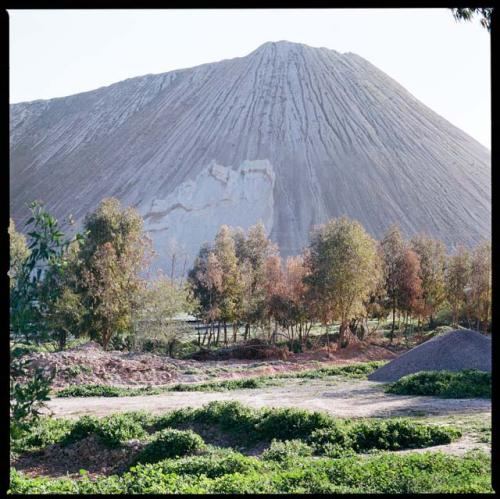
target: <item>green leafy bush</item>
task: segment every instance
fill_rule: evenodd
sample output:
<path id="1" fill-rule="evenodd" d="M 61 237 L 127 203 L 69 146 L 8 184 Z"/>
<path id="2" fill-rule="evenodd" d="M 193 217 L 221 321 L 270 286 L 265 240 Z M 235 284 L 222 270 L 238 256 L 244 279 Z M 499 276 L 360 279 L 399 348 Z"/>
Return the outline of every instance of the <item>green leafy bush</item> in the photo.
<path id="1" fill-rule="evenodd" d="M 383 454 L 367 457 L 358 456 L 330 459 L 303 457 L 281 463 L 265 462 L 260 463 L 257 459 L 243 456 L 226 460 L 226 468 L 219 467 L 215 458 L 210 462 L 203 460 L 208 456 L 196 456 L 159 462 L 155 464 L 139 465 L 120 476 L 113 476 L 91 480 L 85 477 L 81 480 L 37 478 L 29 478 L 13 469 L 11 471 L 10 493 L 17 494 L 64 493 L 85 494 L 111 494 L 244 493 L 372 493 L 399 494 L 424 493 L 492 493 L 491 480 L 491 458 L 483 452 L 469 453 L 464 456 L 454 456 L 436 452 L 426 452 L 419 454 Z M 202 467 L 206 463 L 208 473 L 203 474 Z"/>
<path id="2" fill-rule="evenodd" d="M 158 418 L 154 425 L 158 429 L 196 423 L 215 426 L 238 437 L 238 441 L 245 444 L 261 441 L 302 439 L 314 448 L 316 453 L 335 457 L 346 454 L 346 451 L 365 452 L 371 449 L 390 449 L 417 448 L 448 443 L 459 437 L 461 432 L 453 428 L 429 425 L 404 419 L 350 421 L 334 418 L 323 412 L 313 412 L 292 408 L 279 408 L 255 410 L 234 401 L 214 401 L 201 408 L 195 409 L 182 409 L 168 413 Z"/>
<path id="3" fill-rule="evenodd" d="M 287 373 L 282 373 L 272 376 L 279 378 L 296 378 L 313 379 L 322 378 L 330 376 L 341 376 L 351 378 L 364 378 L 386 363 L 388 361 L 371 361 L 369 362 L 353 364 L 343 366 L 325 367 L 311 370 Z"/>
<path id="4" fill-rule="evenodd" d="M 65 438 L 62 443 L 66 445 L 82 439 L 94 433 L 104 444 L 111 447 L 115 447 L 128 440 L 145 438 L 148 434 L 143 427 L 143 422 L 135 415 L 128 413 L 116 414 L 99 419 L 91 416 L 84 416 L 79 419 Z"/>
<path id="5" fill-rule="evenodd" d="M 308 443 L 314 447 L 316 454 L 323 454 L 332 457 L 343 456 L 352 451 L 359 453 L 367 452 L 374 449 L 389 450 L 420 448 L 449 443 L 462 435 L 459 430 L 449 427 L 442 427 L 423 424 L 404 419 L 395 419 L 391 420 L 380 420 L 342 421 L 336 420 L 331 427 L 314 431 L 308 439 Z"/>
<path id="6" fill-rule="evenodd" d="M 156 433 L 151 441 L 141 452 L 137 458 L 136 463 L 154 463 L 162 460 L 168 458 L 183 456 L 204 449 L 205 444 L 202 438 L 197 434 L 190 430 L 184 431 L 167 428 Z"/>
<path id="7" fill-rule="evenodd" d="M 99 419 L 93 416 L 84 415 L 77 420 L 73 426 L 71 430 L 63 439 L 61 443 L 64 445 L 68 445 L 74 442 L 81 440 L 85 438 L 89 435 L 97 431 L 97 429 L 99 426 Z"/>
<path id="8" fill-rule="evenodd" d="M 354 439 L 352 433 L 351 427 L 347 422 L 341 421 L 336 421 L 336 423 L 327 428 L 318 429 L 313 431 L 307 440 L 314 450 L 316 454 L 322 454 L 331 457 L 338 457 L 346 454 L 346 452 L 354 447 Z"/>
<path id="9" fill-rule="evenodd" d="M 300 439 L 307 438 L 314 430 L 331 427 L 334 423 L 334 419 L 325 413 L 319 412 L 312 412 L 300 409 L 292 408 L 281 408 L 277 409 L 263 409 L 261 417 L 255 427 L 258 434 L 261 438 L 270 440 L 274 438 L 281 440 Z"/>
<path id="10" fill-rule="evenodd" d="M 262 459 L 269 461 L 273 461 L 282 462 L 296 458 L 299 456 L 311 456 L 314 450 L 302 440 L 295 439 L 293 440 L 283 441 L 273 440 L 270 447 L 262 453 Z"/>
<path id="11" fill-rule="evenodd" d="M 124 388 L 112 386 L 95 384 L 81 384 L 67 387 L 55 393 L 56 397 L 117 397 L 128 396 L 151 395 L 160 394 L 167 390 L 160 388 L 145 387 L 137 388 Z"/>
<path id="12" fill-rule="evenodd" d="M 200 476 L 204 475 L 210 478 L 221 476 L 234 473 L 247 473 L 254 470 L 261 470 L 262 466 L 260 461 L 252 457 L 248 457 L 241 454 L 230 449 L 212 448 L 202 455 L 184 457 L 172 459 L 166 459 L 154 465 L 156 469 L 161 469 L 163 474 L 194 475 Z M 136 465 L 136 471 L 140 470 L 139 466 L 152 466 L 150 465 Z"/>
<path id="13" fill-rule="evenodd" d="M 39 419 L 42 409 L 50 398 L 49 396 L 52 382 L 55 376 L 55 369 L 48 374 L 42 369 L 37 367 L 31 373 L 29 369 L 29 360 L 22 356 L 11 358 L 10 371 L 10 404 L 11 438 L 20 438 L 25 431 Z"/>
<path id="14" fill-rule="evenodd" d="M 390 420 L 360 421 L 352 424 L 351 433 L 353 440 L 353 447 L 356 452 L 364 452 L 371 449 L 394 450 L 402 449 L 421 448 L 436 445 L 447 444 L 461 436 L 460 431 L 454 428 L 428 425 L 418 423 L 405 419 Z"/>
<path id="15" fill-rule="evenodd" d="M 11 451 L 18 454 L 41 449 L 49 445 L 60 442 L 71 432 L 74 422 L 64 419 L 55 419 L 47 417 L 42 417 L 29 427 L 28 431 L 24 433 L 20 438 L 11 441 Z"/>
<path id="16" fill-rule="evenodd" d="M 408 375 L 403 377 L 394 383 L 390 384 L 386 391 L 390 393 L 408 395 L 422 395 L 437 396 L 445 398 L 491 398 L 491 373 L 475 370 L 464 370 L 459 372 L 443 371 L 424 371 Z"/>

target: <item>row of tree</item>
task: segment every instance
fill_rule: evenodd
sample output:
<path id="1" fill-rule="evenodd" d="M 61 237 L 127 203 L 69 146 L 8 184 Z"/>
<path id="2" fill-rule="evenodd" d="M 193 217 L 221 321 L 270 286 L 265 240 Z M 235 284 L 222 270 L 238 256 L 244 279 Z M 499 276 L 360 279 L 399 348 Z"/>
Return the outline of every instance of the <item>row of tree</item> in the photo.
<path id="1" fill-rule="evenodd" d="M 406 327 L 416 319 L 421 328 L 426 319 L 432 328 L 437 314 L 448 306 L 451 310 L 453 326 L 463 320 L 470 327 L 487 330 L 491 315 L 491 247 L 487 241 L 470 251 L 461 246 L 449 256 L 442 242 L 421 233 L 407 241 L 397 226 L 391 226 L 380 242 L 373 239 L 357 221 L 342 218 L 332 220 L 313 231 L 308 248 L 300 255 L 281 260 L 275 245 L 268 239 L 262 224 L 251 227 L 246 235 L 239 229 L 222 226 L 212 245 L 207 244 L 202 247 L 187 280 L 196 299 L 198 313 L 209 326 L 201 344 L 218 343 L 221 326 L 225 345 L 229 340 L 227 325 L 232 324 L 234 342 L 238 330 L 243 327 L 245 339 L 252 326 L 262 327 L 271 342 L 281 335 L 292 341 L 307 342 L 313 324 L 319 323 L 327 327 L 340 322 L 338 341 L 343 346 L 368 331 L 368 319 L 392 316 L 391 341 L 394 337 L 396 314 Z"/>
<path id="2" fill-rule="evenodd" d="M 391 340 L 394 336 L 396 317 L 406 325 L 428 321 L 431 327 L 437 314 L 448 307 L 451 311 L 453 325 L 463 322 L 470 327 L 487 330 L 491 315 L 491 246 L 486 241 L 470 251 L 462 246 L 449 256 L 442 241 L 420 234 L 407 241 L 397 226 L 391 226 L 381 241 L 374 240 L 358 222 L 344 218 L 334 219 L 313 231 L 309 246 L 299 255 L 282 259 L 275 244 L 270 241 L 262 224 L 255 225 L 246 232 L 222 225 L 212 244 L 202 246 L 183 286 L 160 273 L 152 277 L 147 271 L 154 255 L 149 238 L 145 235 L 141 216 L 132 208 L 122 209 L 117 199 L 106 199 L 84 220 L 82 233 L 69 239 L 61 232 L 58 222 L 37 203 L 31 204 L 32 216 L 27 223 L 29 241 L 10 224 L 11 263 L 9 272 L 11 287 L 11 329 L 14 336 L 33 340 L 56 339 L 63 349 L 69 336 L 87 335 L 107 348 L 114 337 L 123 333 L 137 342 L 164 338 L 173 343 L 180 325 L 171 319 L 180 312 L 194 312 L 207 326 L 197 339 L 200 345 L 227 343 L 249 338 L 252 330 L 260 329 L 271 343 L 283 338 L 305 344 L 315 323 L 327 327 L 340 322 L 338 341 L 342 346 L 369 332 L 368 319 L 392 317 Z"/>

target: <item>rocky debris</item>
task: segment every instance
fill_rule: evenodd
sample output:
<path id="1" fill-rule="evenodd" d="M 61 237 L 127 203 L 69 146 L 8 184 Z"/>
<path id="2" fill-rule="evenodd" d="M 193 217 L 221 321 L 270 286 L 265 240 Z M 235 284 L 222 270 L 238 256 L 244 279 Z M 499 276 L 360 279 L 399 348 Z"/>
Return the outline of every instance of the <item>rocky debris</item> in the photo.
<path id="1" fill-rule="evenodd" d="M 55 390 L 76 384 L 97 384 L 126 387 L 153 386 L 167 385 L 171 383 L 185 383 L 209 381 L 216 379 L 230 379 L 266 375 L 281 372 L 315 368 L 332 365 L 394 358 L 395 354 L 381 346 L 369 344 L 365 342 L 336 351 L 333 344 L 328 353 L 326 348 L 294 354 L 281 347 L 271 346 L 259 339 L 252 339 L 244 345 L 236 345 L 214 351 L 202 350 L 190 359 L 175 359 L 162 355 L 150 353 L 115 351 L 105 351 L 97 343 L 89 342 L 69 350 L 51 353 L 44 352 L 29 354 L 30 366 L 42 368 L 47 373 L 56 368 L 56 374 L 53 384 Z"/>
<path id="2" fill-rule="evenodd" d="M 145 385 L 150 384 L 159 385 L 168 383 L 176 379 L 179 365 L 187 367 L 185 362 L 167 357 L 149 353 L 134 353 L 118 351 L 105 351 L 96 343 L 90 342 L 73 349 L 52 353 L 41 352 L 30 355 L 30 366 L 41 368 L 48 373 L 56 367 L 56 374 L 53 385 L 54 388 L 59 388 L 74 384 L 101 384 L 118 386 L 127 385 Z"/>
<path id="3" fill-rule="evenodd" d="M 491 338 L 478 332 L 466 329 L 459 329 L 437 335 L 400 356 L 377 370 L 368 376 L 368 380 L 389 382 L 395 381 L 406 375 L 422 371 L 442 370 L 459 371 L 465 369 L 474 369 L 491 372 L 492 356 Z"/>

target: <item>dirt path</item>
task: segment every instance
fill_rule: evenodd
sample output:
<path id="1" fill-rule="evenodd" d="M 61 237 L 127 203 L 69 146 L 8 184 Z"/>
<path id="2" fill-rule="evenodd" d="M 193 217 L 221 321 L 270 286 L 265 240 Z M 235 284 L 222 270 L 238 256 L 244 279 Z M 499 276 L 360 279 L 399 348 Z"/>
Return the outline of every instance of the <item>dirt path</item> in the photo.
<path id="1" fill-rule="evenodd" d="M 236 400 L 255 408 L 266 407 L 296 407 L 312 410 L 322 410 L 339 417 L 379 417 L 413 415 L 417 413 L 421 415 L 443 415 L 457 413 L 491 413 L 491 401 L 484 399 L 442 399 L 435 397 L 420 397 L 385 394 L 381 383 L 362 380 L 333 381 L 329 380 L 286 380 L 286 385 L 261 389 L 248 389 L 223 392 L 172 392 L 151 396 L 124 397 L 54 398 L 48 404 L 48 408 L 55 417 L 65 417 L 74 418 L 86 414 L 101 416 L 117 412 L 143 410 L 156 414 L 169 410 L 190 406 L 199 407 L 213 400 Z"/>

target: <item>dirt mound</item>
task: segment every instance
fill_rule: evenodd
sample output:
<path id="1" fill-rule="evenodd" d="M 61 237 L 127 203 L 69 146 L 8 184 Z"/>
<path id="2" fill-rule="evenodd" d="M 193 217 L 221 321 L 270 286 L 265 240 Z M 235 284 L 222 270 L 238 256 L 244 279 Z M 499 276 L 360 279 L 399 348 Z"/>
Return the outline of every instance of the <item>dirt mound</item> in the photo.
<path id="1" fill-rule="evenodd" d="M 96 343 L 90 342 L 73 349 L 52 353 L 41 352 L 30 355 L 30 366 L 39 367 L 48 372 L 56 367 L 56 375 L 53 386 L 58 388 L 74 384 L 84 384 L 127 385 L 142 385 L 153 384 L 158 385 L 168 383 L 177 378 L 177 373 L 179 361 L 167 357 L 149 353 L 132 353 L 117 351 L 105 351 Z"/>
<path id="2" fill-rule="evenodd" d="M 491 339 L 475 331 L 464 329 L 460 329 L 438 335 L 398 357 L 389 363 L 383 366 L 369 376 L 368 379 L 375 381 L 395 381 L 406 375 L 421 371 L 442 370 L 459 371 L 465 369 L 476 369 L 484 371 L 491 371 Z"/>

